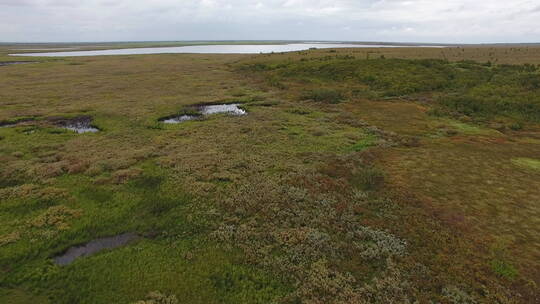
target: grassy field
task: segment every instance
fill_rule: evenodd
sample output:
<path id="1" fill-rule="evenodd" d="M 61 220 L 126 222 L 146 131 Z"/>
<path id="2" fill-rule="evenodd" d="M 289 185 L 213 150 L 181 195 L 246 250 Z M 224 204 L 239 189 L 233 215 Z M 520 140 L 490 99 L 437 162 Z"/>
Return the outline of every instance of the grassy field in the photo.
<path id="1" fill-rule="evenodd" d="M 28 119 L 16 126 L 0 129 L 0 303 L 372 303 L 535 303 L 539 302 L 540 266 L 540 48 L 531 46 L 316 50 L 282 54 L 254 55 L 197 55 L 183 54 L 21 59 L 40 61 L 32 64 L 0 66 L 0 123 Z M 142 236 L 135 243 L 79 259 L 67 266 L 57 266 L 51 259 L 76 244 L 132 231 Z M 180 112 L 191 104 L 239 101 L 249 114 L 244 116 L 217 115 L 176 125 L 161 124 L 158 119 Z M 91 116 L 99 133 L 77 134 L 56 127 L 54 117 L 74 117 Z M 7 56 L 9 46 L 1 46 L 0 62 L 22 60 Z"/>

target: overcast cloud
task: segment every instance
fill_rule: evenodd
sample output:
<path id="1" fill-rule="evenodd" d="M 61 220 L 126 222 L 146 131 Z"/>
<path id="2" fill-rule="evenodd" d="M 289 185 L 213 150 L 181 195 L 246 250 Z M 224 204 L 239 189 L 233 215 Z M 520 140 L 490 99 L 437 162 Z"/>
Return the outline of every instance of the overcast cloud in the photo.
<path id="1" fill-rule="evenodd" d="M 74 41 L 179 40 L 325 40 L 466 43 L 505 42 L 540 42 L 540 0 L 306 0 L 98 0 L 0 0 L 0 41 L 23 42 Z"/>

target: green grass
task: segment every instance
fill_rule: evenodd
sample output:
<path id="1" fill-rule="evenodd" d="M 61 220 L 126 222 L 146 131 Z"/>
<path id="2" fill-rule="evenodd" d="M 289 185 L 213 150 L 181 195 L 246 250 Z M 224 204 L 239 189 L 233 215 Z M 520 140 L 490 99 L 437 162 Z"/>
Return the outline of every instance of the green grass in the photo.
<path id="1" fill-rule="evenodd" d="M 371 135 L 367 135 L 366 137 L 359 141 L 351 147 L 352 151 L 358 151 L 356 152 L 364 150 L 375 145 L 376 141 L 377 138 L 375 136 Z"/>
<path id="2" fill-rule="evenodd" d="M 512 163 L 518 166 L 534 170 L 540 170 L 540 160 L 536 159 L 528 158 L 514 158 L 510 161 L 512 161 Z"/>
<path id="3" fill-rule="evenodd" d="M 178 295 L 182 303 L 266 303 L 287 291 L 282 284 L 257 270 L 243 266 L 238 266 L 235 262 L 235 253 L 225 252 L 209 244 L 202 243 L 204 249 L 193 248 L 193 241 L 177 240 L 179 241 L 142 241 L 133 245 L 73 263 L 61 272 L 56 271 L 45 285 L 60 287 L 51 296 L 54 303 L 129 303 L 143 299 L 149 292 L 157 290 L 165 293 Z"/>
<path id="4" fill-rule="evenodd" d="M 518 272 L 515 267 L 507 262 L 499 260 L 493 260 L 491 263 L 492 270 L 497 274 L 507 279 L 511 280 L 515 279 L 518 275 Z"/>

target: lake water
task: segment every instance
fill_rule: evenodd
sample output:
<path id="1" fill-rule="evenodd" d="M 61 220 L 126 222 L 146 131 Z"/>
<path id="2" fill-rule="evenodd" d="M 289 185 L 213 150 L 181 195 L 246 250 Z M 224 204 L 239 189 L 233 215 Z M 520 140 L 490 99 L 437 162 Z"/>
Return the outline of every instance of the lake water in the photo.
<path id="1" fill-rule="evenodd" d="M 402 45 L 372 45 L 352 44 L 330 43 L 298 43 L 296 44 L 279 44 L 257 45 L 204 45 L 173 47 L 117 49 L 111 50 L 80 51 L 62 52 L 27 53 L 15 54 L 9 54 L 13 56 L 56 57 L 92 56 L 109 55 L 123 55 L 146 54 L 183 53 L 212 54 L 244 54 L 275 53 L 307 50 L 313 48 L 323 49 L 330 48 L 367 48 L 390 47 L 407 47 Z M 438 47 L 436 46 L 410 46 L 413 47 Z"/>

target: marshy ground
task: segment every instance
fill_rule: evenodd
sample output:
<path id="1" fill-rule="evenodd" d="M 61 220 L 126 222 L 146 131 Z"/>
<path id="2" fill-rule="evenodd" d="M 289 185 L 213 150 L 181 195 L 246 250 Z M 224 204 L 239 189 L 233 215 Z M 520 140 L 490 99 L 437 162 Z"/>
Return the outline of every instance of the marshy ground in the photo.
<path id="1" fill-rule="evenodd" d="M 540 48 L 531 46 L 488 47 L 317 50 L 282 54 L 254 55 L 189 55 L 185 54 L 39 59 L 39 63 L 0 66 L 0 121 L 11 125 L 0 130 L 0 303 L 129 303 L 152 298 L 187 303 L 415 303 L 538 303 L 540 278 Z M 124 246 L 80 257 L 67 266 L 56 265 L 54 258 L 74 246 L 127 233 L 141 236 Z M 217 114 L 176 124 L 161 123 L 160 118 L 186 114 L 194 104 L 239 103 L 248 115 Z M 83 117 L 101 132 L 78 134 L 60 127 L 55 122 L 72 120 Z M 21 60 L 0 54 L 0 62 Z"/>

